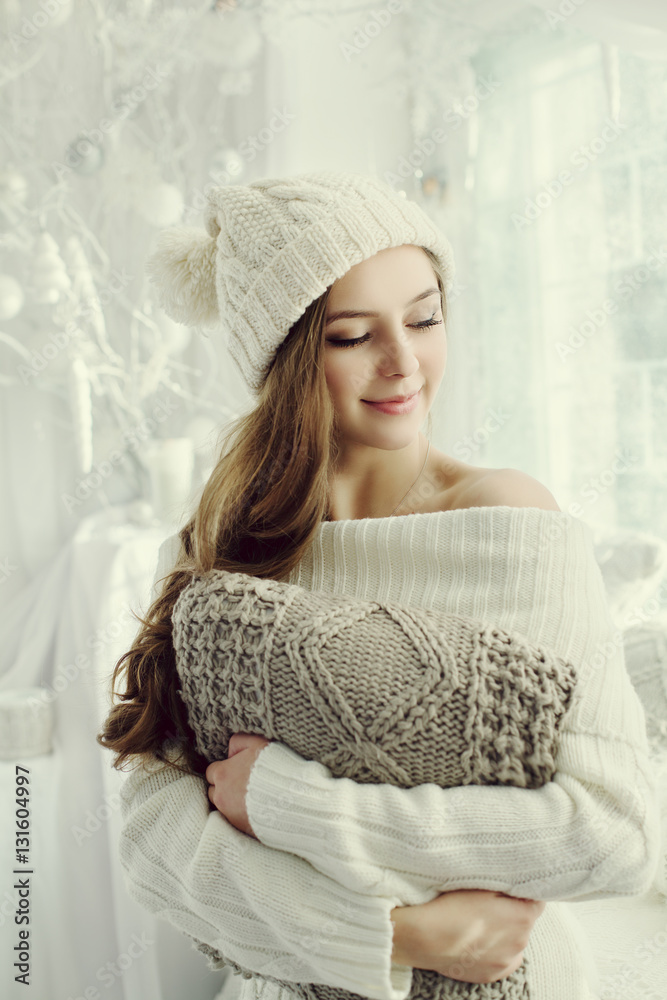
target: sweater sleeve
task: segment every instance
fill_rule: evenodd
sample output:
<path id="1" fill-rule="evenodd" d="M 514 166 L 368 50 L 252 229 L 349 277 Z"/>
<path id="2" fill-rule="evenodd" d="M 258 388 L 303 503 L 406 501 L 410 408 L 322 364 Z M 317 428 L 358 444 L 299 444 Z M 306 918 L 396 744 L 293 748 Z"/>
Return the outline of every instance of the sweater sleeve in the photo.
<path id="1" fill-rule="evenodd" d="M 622 647 L 612 645 L 600 667 L 589 666 L 575 689 L 574 700 L 561 722 L 555 778 L 537 790 L 507 786 L 473 785 L 444 789 L 432 783 L 406 788 L 333 777 L 328 767 L 305 759 L 280 742 L 268 745 L 258 757 L 250 776 L 246 801 L 251 825 L 261 843 L 296 854 L 342 884 L 372 894 L 396 893 L 405 906 L 428 901 L 441 892 L 460 889 L 486 889 L 539 900 L 579 900 L 643 894 L 652 884 L 660 854 L 660 817 L 657 776 L 648 751 L 644 712 L 625 667 Z"/>
<path id="2" fill-rule="evenodd" d="M 122 824 L 118 848 L 126 887 L 134 901 L 204 945 L 244 968 L 270 978 L 292 982 L 326 984 L 379 1000 L 405 1000 L 412 983 L 412 968 L 392 963 L 393 927 L 389 913 L 399 900 L 365 894 L 341 885 L 295 855 L 275 850 L 236 830 L 218 811 L 210 811 L 204 781 L 154 760 L 133 770 L 121 787 Z M 212 959 L 214 968 L 225 964 Z"/>

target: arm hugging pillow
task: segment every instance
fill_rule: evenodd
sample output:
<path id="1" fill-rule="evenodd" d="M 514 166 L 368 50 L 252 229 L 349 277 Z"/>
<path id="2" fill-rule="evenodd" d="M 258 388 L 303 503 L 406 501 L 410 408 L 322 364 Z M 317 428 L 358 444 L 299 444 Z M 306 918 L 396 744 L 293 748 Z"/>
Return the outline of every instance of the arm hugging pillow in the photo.
<path id="1" fill-rule="evenodd" d="M 528 788 L 540 787 L 554 776 L 559 724 L 568 707 L 576 681 L 573 665 L 518 635 L 473 619 L 380 601 L 357 600 L 245 574 L 216 570 L 194 579 L 180 594 L 173 612 L 173 640 L 182 696 L 199 752 L 210 761 L 226 758 L 230 736 L 237 731 L 258 733 L 328 767 L 333 775 L 367 783 L 380 782 L 406 787 L 431 782 L 447 787 L 468 784 L 505 784 Z M 530 1000 L 527 957 L 512 975 L 490 984 L 470 984 L 427 970 L 414 969 L 409 1000 L 500 1000 Z M 353 1000 L 358 995 L 327 985 L 278 981 L 301 1000 Z M 201 951 L 247 977 L 258 976 L 197 941 Z"/>
<path id="2" fill-rule="evenodd" d="M 407 787 L 429 782 L 449 787 L 472 783 L 539 787 L 554 776 L 559 721 L 567 709 L 576 679 L 573 665 L 518 636 L 468 618 L 385 602 L 357 600 L 239 573 L 216 570 L 192 581 L 180 594 L 173 611 L 173 639 L 183 698 L 199 752 L 210 761 L 226 758 L 229 738 L 240 730 L 282 742 L 307 759 L 325 764 L 334 776 Z"/>

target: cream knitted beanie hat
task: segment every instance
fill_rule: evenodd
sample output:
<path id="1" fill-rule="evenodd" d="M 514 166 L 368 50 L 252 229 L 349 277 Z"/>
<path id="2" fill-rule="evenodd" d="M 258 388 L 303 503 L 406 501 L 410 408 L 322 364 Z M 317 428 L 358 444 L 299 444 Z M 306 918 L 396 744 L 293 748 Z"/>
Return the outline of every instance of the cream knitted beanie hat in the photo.
<path id="1" fill-rule="evenodd" d="M 386 248 L 412 243 L 430 249 L 442 263 L 447 278 L 445 290 L 448 294 L 454 282 L 454 262 L 450 244 L 418 204 L 396 193 L 388 184 L 366 175 L 350 172 L 325 171 L 280 178 L 258 179 L 245 186 L 229 185 L 210 188 L 204 213 L 205 228 L 175 227 L 161 231 L 145 270 L 156 287 L 159 304 L 172 319 L 192 325 L 222 326 L 229 351 L 250 391 L 255 395 L 279 345 L 308 306 L 354 265 Z"/>

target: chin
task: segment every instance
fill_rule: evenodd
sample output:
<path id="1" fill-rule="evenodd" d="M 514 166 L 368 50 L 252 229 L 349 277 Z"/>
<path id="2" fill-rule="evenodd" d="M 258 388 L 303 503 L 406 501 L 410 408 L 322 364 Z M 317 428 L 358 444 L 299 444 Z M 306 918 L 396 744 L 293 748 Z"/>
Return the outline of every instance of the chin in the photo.
<path id="1" fill-rule="evenodd" d="M 359 443 L 367 446 L 390 451 L 403 449 L 409 446 L 419 434 L 420 426 L 415 423 L 414 427 L 404 427 L 392 433 L 370 435 L 366 432 L 355 435 L 355 440 Z"/>

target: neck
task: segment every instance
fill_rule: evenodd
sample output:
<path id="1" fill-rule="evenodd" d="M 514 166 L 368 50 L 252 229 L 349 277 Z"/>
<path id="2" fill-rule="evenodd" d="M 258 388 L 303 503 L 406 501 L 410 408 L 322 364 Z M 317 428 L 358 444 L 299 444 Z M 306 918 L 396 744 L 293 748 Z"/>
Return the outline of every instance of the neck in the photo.
<path id="1" fill-rule="evenodd" d="M 427 471 L 423 464 L 430 444 L 421 432 L 414 441 L 404 448 L 392 450 L 366 447 L 345 450 L 330 481 L 330 497 L 329 520 L 353 520 L 378 517 L 388 517 L 395 509 L 397 514 L 413 512 L 422 500 L 419 494 L 413 494 L 412 485 L 418 485 Z"/>

